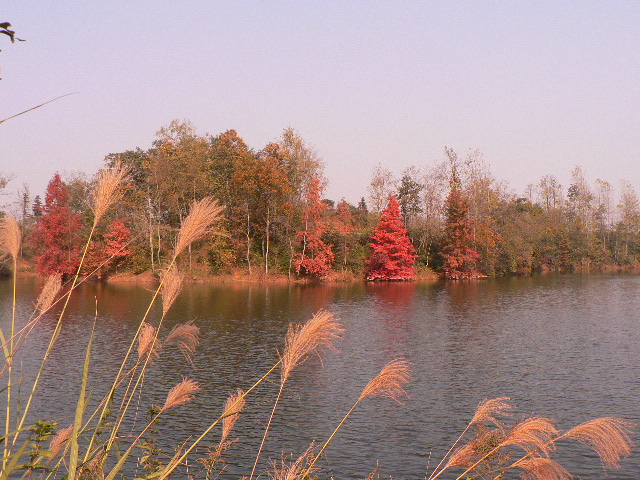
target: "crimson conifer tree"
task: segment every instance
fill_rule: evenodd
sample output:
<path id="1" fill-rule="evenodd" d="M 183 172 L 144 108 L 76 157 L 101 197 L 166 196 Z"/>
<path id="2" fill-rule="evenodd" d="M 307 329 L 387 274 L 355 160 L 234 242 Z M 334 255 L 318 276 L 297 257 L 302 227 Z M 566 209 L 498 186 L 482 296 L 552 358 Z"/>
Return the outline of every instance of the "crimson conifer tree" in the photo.
<path id="1" fill-rule="evenodd" d="M 475 278 L 481 276 L 476 265 L 481 256 L 470 246 L 473 244 L 472 237 L 473 220 L 469 215 L 469 207 L 461 191 L 461 183 L 454 164 L 452 171 L 450 186 L 450 192 L 445 203 L 445 211 L 446 219 L 442 252 L 444 260 L 443 271 L 443 276 L 448 279 L 454 279 Z"/>
<path id="2" fill-rule="evenodd" d="M 38 258 L 36 269 L 40 274 L 47 275 L 57 273 L 70 274 L 74 273 L 80 261 L 80 252 L 81 240 L 80 231 L 82 227 L 80 216 L 72 213 L 68 206 L 69 200 L 69 194 L 65 185 L 62 181 L 60 176 L 57 172 L 48 185 L 46 190 L 45 203 L 41 210 L 42 214 L 37 221 L 32 239 L 33 246 L 40 254 Z"/>
<path id="3" fill-rule="evenodd" d="M 330 270 L 335 258 L 331 245 L 326 244 L 321 238 L 326 229 L 325 222 L 323 221 L 322 214 L 327 208 L 327 204 L 321 200 L 321 196 L 323 188 L 319 179 L 315 177 L 311 182 L 310 188 L 305 198 L 305 208 L 303 218 L 305 225 L 305 229 L 296 233 L 302 244 L 302 252 L 296 255 L 296 272 L 302 273 L 319 278 L 327 275 Z"/>
<path id="4" fill-rule="evenodd" d="M 396 197 L 391 195 L 387 206 L 382 212 L 380 222 L 377 228 L 372 232 L 369 257 L 366 263 L 365 273 L 367 280 L 410 280 L 415 278 L 414 262 L 416 257 L 415 250 L 408 235 L 400 209 L 399 203 Z"/>

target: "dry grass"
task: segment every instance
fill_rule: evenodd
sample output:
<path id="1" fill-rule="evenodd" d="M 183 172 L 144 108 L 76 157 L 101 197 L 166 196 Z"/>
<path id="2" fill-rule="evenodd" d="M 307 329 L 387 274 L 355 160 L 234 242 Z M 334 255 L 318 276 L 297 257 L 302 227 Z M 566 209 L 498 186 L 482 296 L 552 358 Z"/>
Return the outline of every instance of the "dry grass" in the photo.
<path id="1" fill-rule="evenodd" d="M 620 468 L 619 462 L 622 457 L 626 457 L 630 455 L 633 444 L 629 435 L 635 425 L 620 418 L 604 417 L 589 421 L 577 426 L 570 430 L 563 436 L 574 439 L 590 447 L 599 455 L 604 465 L 610 468 Z"/>
<path id="2" fill-rule="evenodd" d="M 36 309 L 41 314 L 42 314 L 49 310 L 54 303 L 62 287 L 62 278 L 61 274 L 55 274 L 47 277 L 44 285 L 36 301 Z"/>
<path id="3" fill-rule="evenodd" d="M 173 304 L 175 300 L 181 291 L 183 286 L 184 277 L 178 270 L 174 264 L 163 275 L 161 291 L 163 314 L 166 315 L 166 314 Z"/>
<path id="4" fill-rule="evenodd" d="M 282 363 L 281 384 L 284 385 L 295 367 L 307 360 L 310 355 L 314 353 L 320 355 L 323 348 L 333 349 L 333 341 L 340 337 L 344 330 L 339 322 L 332 313 L 322 310 L 312 317 L 308 322 L 301 326 L 296 326 L 290 324 L 285 340 L 285 349 L 282 358 Z"/>
<path id="5" fill-rule="evenodd" d="M 168 394 L 164 405 L 161 410 L 165 411 L 169 409 L 186 403 L 190 401 L 194 398 L 194 394 L 201 389 L 198 383 L 185 377 L 182 382 L 173 387 Z"/>
<path id="6" fill-rule="evenodd" d="M 511 399 L 507 397 L 498 397 L 500 398 L 487 399 L 480 403 L 477 408 L 473 418 L 470 423 L 471 425 L 485 422 L 489 422 L 501 426 L 502 424 L 496 419 L 496 415 L 511 416 L 507 411 L 514 407 L 509 402 Z"/>
<path id="7" fill-rule="evenodd" d="M 149 361 L 153 362 L 154 358 L 158 358 L 159 354 L 158 349 L 159 343 L 156 337 L 156 329 L 148 323 L 144 322 L 141 328 L 138 340 L 138 354 L 141 359 L 148 355 L 149 355 Z"/>
<path id="8" fill-rule="evenodd" d="M 371 379 L 361 394 L 358 401 L 374 396 L 390 398 L 400 403 L 399 398 L 406 394 L 403 385 L 407 383 L 411 378 L 410 371 L 410 363 L 403 359 L 395 359 L 386 365 L 377 376 Z"/>
<path id="9" fill-rule="evenodd" d="M 193 243 L 215 233 L 214 225 L 220 220 L 224 207 L 219 205 L 217 201 L 209 196 L 199 201 L 193 203 L 189 214 L 184 220 L 178 234 L 175 251 L 175 256 L 177 256 Z"/>
<path id="10" fill-rule="evenodd" d="M 66 443 L 70 437 L 73 429 L 73 425 L 65 428 L 58 431 L 56 435 L 51 439 L 49 447 L 50 457 L 52 459 L 56 457 L 63 449 Z"/>
<path id="11" fill-rule="evenodd" d="M 18 223 L 13 215 L 5 213 L 3 218 L 0 219 L 0 248 L 4 254 L 10 255 L 15 262 L 17 259 L 20 252 L 21 240 L 21 232 Z"/>
<path id="12" fill-rule="evenodd" d="M 199 334 L 201 330 L 191 322 L 178 325 L 171 330 L 164 343 L 164 345 L 177 345 L 188 361 L 193 365 L 192 357 L 199 343 Z"/>
<path id="13" fill-rule="evenodd" d="M 267 472 L 270 480 L 295 480 L 312 479 L 316 477 L 312 476 L 317 469 L 313 466 L 314 462 L 314 456 L 313 451 L 314 447 L 313 443 L 302 455 L 293 462 L 288 462 L 283 457 L 280 463 L 274 462 L 273 461 L 271 470 Z"/>
<path id="14" fill-rule="evenodd" d="M 521 477 L 524 480 L 571 480 L 573 477 L 561 464 L 549 458 L 544 457 L 534 456 L 516 463 L 515 466 L 523 470 Z"/>
<path id="15" fill-rule="evenodd" d="M 129 169 L 125 167 L 117 160 L 113 168 L 101 170 L 98 175 L 97 183 L 94 195 L 93 201 L 94 221 L 93 226 L 95 227 L 110 207 L 114 204 L 120 201 L 123 197 L 124 193 L 120 187 L 128 178 L 129 174 Z"/>
<path id="16" fill-rule="evenodd" d="M 500 446 L 502 447 L 511 446 L 516 446 L 521 448 L 527 452 L 539 451 L 548 456 L 550 452 L 555 449 L 554 439 L 558 435 L 558 431 L 550 418 L 534 417 L 526 418 L 514 425 Z"/>
<path id="17" fill-rule="evenodd" d="M 220 444 L 224 443 L 233 429 L 236 422 L 239 418 L 240 412 L 244 409 L 246 402 L 243 397 L 244 393 L 242 389 L 238 389 L 236 393 L 230 396 L 225 403 L 222 422 L 223 424 Z"/>

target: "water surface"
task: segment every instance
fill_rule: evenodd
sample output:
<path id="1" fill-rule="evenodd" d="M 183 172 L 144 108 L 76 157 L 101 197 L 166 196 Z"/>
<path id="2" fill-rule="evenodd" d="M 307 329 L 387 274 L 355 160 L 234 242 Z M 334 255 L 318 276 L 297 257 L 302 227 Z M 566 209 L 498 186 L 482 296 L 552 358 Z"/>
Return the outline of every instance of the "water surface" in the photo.
<path id="1" fill-rule="evenodd" d="M 203 390 L 192 404 L 174 409 L 158 428 L 168 454 L 171 446 L 200 433 L 220 412 L 224 399 L 238 387 L 247 388 L 276 362 L 289 323 L 305 321 L 323 307 L 343 320 L 346 331 L 335 352 L 325 354 L 322 363 L 314 358 L 294 371 L 277 413 L 266 446 L 264 460 L 302 453 L 312 441 L 326 439 L 367 383 L 389 360 L 405 356 L 413 365 L 413 378 L 402 406 L 388 399 L 367 399 L 345 425 L 328 450 L 322 468 L 339 479 L 363 478 L 379 464 L 382 477 L 423 478 L 429 466 L 433 467 L 473 416 L 476 405 L 485 398 L 504 396 L 513 397 L 520 415 L 533 413 L 554 418 L 562 430 L 596 416 L 620 416 L 640 423 L 640 277 L 612 275 L 570 275 L 441 284 L 356 284 L 316 286 L 187 285 L 167 317 L 166 329 L 191 319 L 201 328 L 202 340 L 191 367 L 177 350 L 165 349 L 145 380 L 145 392 L 135 407 L 139 425 L 151 403 L 162 404 L 169 389 L 187 375 L 201 383 Z M 84 353 L 97 305 L 98 315 L 91 382 L 95 399 L 108 386 L 153 294 L 144 287 L 87 283 L 72 297 L 60 337 L 49 362 L 35 409 L 36 418 L 54 419 L 64 426 L 72 423 Z M 279 385 L 276 377 L 249 398 L 249 403 L 234 432 L 237 441 L 228 453 L 230 475 L 249 472 Z M 621 470 L 604 473 L 597 458 L 587 448 L 566 444 L 559 458 L 579 478 L 637 479 L 640 463 L 637 449 Z M 33 376 L 55 322 L 48 317 L 35 329 L 19 358 L 27 385 Z M 41 283 L 38 279 L 22 279 L 19 285 L 19 319 L 28 318 Z M 0 281 L 0 310 L 5 325 L 10 315 L 10 283 Z M 151 312 L 152 323 L 158 323 L 158 307 Z M 220 432 L 215 432 L 210 443 L 215 443 Z"/>

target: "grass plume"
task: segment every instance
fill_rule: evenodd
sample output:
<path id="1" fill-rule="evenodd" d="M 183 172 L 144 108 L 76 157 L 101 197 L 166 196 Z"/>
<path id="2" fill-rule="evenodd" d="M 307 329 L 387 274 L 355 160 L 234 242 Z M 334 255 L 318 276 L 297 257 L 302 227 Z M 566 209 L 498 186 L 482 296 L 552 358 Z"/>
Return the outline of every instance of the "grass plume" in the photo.
<path id="1" fill-rule="evenodd" d="M 62 278 L 61 274 L 55 274 L 47 277 L 44 285 L 36 301 L 36 310 L 41 314 L 42 314 L 49 310 L 56 300 L 59 293 L 62 288 Z"/>
<path id="2" fill-rule="evenodd" d="M 325 310 L 320 310 L 305 324 L 296 326 L 291 323 L 286 335 L 284 353 L 282 356 L 282 362 L 281 383 L 284 385 L 295 367 L 300 364 L 305 362 L 311 354 L 316 354 L 320 355 L 323 349 L 333 349 L 333 342 L 340 337 L 344 330 L 339 322 L 332 313 Z"/>
<path id="3" fill-rule="evenodd" d="M 178 270 L 176 266 L 173 263 L 164 273 L 160 292 L 161 294 L 163 315 L 166 315 L 181 291 L 183 286 L 184 276 Z"/>
<path id="4" fill-rule="evenodd" d="M 239 416 L 246 404 L 244 397 L 245 392 L 239 388 L 236 393 L 230 396 L 225 403 L 222 424 L 223 422 L 220 444 L 224 443 L 230 434 L 239 418 Z"/>
<path id="5" fill-rule="evenodd" d="M 224 207 L 219 205 L 217 201 L 211 197 L 206 197 L 201 200 L 193 203 L 189 215 L 185 218 L 179 231 L 176 243 L 175 252 L 176 257 L 186 249 L 189 245 L 210 235 L 215 233 L 214 225 L 220 220 L 222 211 Z"/>
<path id="6" fill-rule="evenodd" d="M 606 417 L 602 417 L 581 424 L 571 429 L 563 436 L 574 439 L 592 448 L 600 457 L 604 465 L 610 468 L 620 468 L 620 458 L 630 456 L 633 443 L 630 437 L 630 433 L 635 425 L 620 418 Z"/>
<path id="7" fill-rule="evenodd" d="M 120 201 L 123 197 L 124 193 L 121 187 L 124 182 L 129 178 L 129 169 L 123 166 L 120 161 L 116 161 L 115 165 L 111 168 L 107 168 L 103 169 L 99 172 L 93 200 L 94 221 L 93 226 L 95 228 L 104 215 L 112 205 Z"/>
<path id="8" fill-rule="evenodd" d="M 55 436 L 51 439 L 49 447 L 49 451 L 51 460 L 57 456 L 64 448 L 70 437 L 73 429 L 73 424 L 63 429 L 58 430 Z"/>
<path id="9" fill-rule="evenodd" d="M 165 340 L 164 345 L 176 345 L 181 351 L 189 362 L 193 365 L 192 357 L 199 343 L 199 334 L 201 330 L 191 322 L 186 322 L 188 323 L 177 325 L 173 328 Z"/>
<path id="10" fill-rule="evenodd" d="M 4 217 L 0 219 L 0 249 L 6 254 L 10 255 L 15 263 L 16 262 L 20 252 L 21 242 L 21 233 L 19 225 L 14 216 L 8 213 L 4 213 Z"/>
<path id="11" fill-rule="evenodd" d="M 375 396 L 391 398 L 399 403 L 399 398 L 406 394 L 403 385 L 407 383 L 411 378 L 410 369 L 410 364 L 404 359 L 395 359 L 387 364 L 376 377 L 370 380 L 362 392 L 358 401 L 360 401 L 366 398 Z"/>
<path id="12" fill-rule="evenodd" d="M 514 466 L 523 470 L 521 477 L 524 480 L 571 480 L 573 477 L 561 464 L 547 457 L 534 456 L 516 463 Z"/>
<path id="13" fill-rule="evenodd" d="M 194 398 L 194 394 L 201 389 L 198 383 L 185 377 L 182 381 L 171 389 L 168 394 L 164 405 L 161 410 L 163 412 L 169 409 L 189 402 Z"/>
<path id="14" fill-rule="evenodd" d="M 158 346 L 159 348 L 158 341 L 156 337 L 156 329 L 150 323 L 143 322 L 143 324 L 138 337 L 138 354 L 141 360 L 148 355 L 151 362 L 155 358 L 159 358 Z"/>

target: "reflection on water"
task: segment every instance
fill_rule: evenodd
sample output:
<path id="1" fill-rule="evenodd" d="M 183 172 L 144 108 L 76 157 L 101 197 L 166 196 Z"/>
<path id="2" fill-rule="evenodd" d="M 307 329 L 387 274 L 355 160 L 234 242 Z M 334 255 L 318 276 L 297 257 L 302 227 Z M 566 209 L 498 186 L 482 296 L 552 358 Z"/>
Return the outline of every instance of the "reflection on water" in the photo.
<path id="1" fill-rule="evenodd" d="M 145 380 L 147 390 L 136 406 L 139 424 L 150 403 L 162 404 L 169 389 L 187 375 L 201 383 L 204 389 L 192 404 L 176 409 L 159 425 L 165 446 L 174 445 L 202 431 L 219 413 L 226 396 L 238 387 L 247 387 L 276 362 L 289 322 L 302 322 L 324 307 L 343 320 L 347 330 L 336 351 L 325 354 L 322 364 L 314 358 L 294 372 L 274 422 L 263 458 L 280 458 L 284 452 L 302 453 L 314 439 L 321 441 L 328 436 L 368 382 L 388 360 L 402 356 L 413 362 L 413 379 L 403 406 L 385 399 L 367 399 L 348 421 L 328 451 L 324 469 L 339 478 L 363 478 L 379 464 L 382 476 L 391 475 L 395 478 L 423 478 L 429 462 L 432 468 L 466 425 L 478 402 L 488 397 L 511 396 L 523 412 L 553 416 L 564 429 L 595 416 L 622 416 L 640 422 L 640 276 L 555 276 L 425 285 L 413 283 L 270 286 L 250 285 L 187 285 L 168 316 L 166 329 L 192 319 L 202 330 L 202 341 L 191 368 L 177 350 L 165 349 Z M 72 422 L 84 352 L 97 305 L 98 315 L 91 380 L 96 399 L 110 382 L 153 294 L 147 289 L 130 285 L 86 284 L 72 297 L 61 336 L 51 357 L 36 406 L 37 417 L 57 420 L 64 426 Z M 240 439 L 229 451 L 229 473 L 246 473 L 251 466 L 277 390 L 276 379 L 251 396 L 246 412 L 237 424 L 235 435 Z M 51 317 L 37 326 L 20 358 L 27 384 L 33 377 L 55 322 Z M 587 449 L 570 445 L 562 459 L 574 474 L 587 478 L 604 478 L 599 463 Z M 19 286 L 19 318 L 28 319 L 41 281 L 23 279 Z M 640 463 L 637 451 L 621 470 L 610 473 L 608 478 L 635 479 Z M 3 281 L 0 285 L 0 312 L 5 323 L 10 315 L 10 284 Z M 151 317 L 157 320 L 161 309 L 155 308 Z"/>

